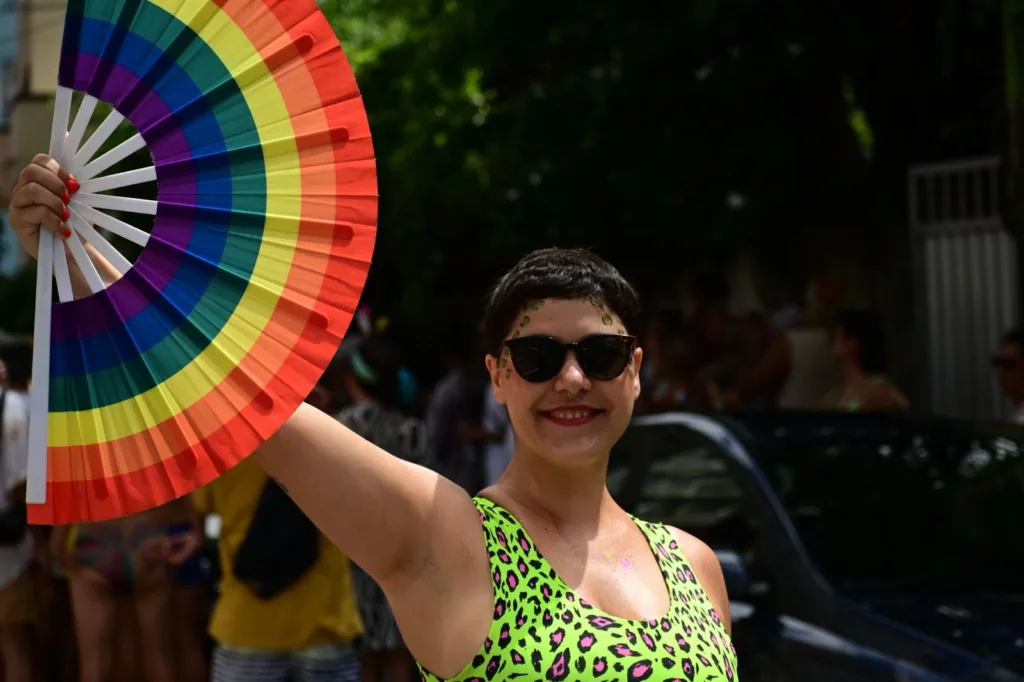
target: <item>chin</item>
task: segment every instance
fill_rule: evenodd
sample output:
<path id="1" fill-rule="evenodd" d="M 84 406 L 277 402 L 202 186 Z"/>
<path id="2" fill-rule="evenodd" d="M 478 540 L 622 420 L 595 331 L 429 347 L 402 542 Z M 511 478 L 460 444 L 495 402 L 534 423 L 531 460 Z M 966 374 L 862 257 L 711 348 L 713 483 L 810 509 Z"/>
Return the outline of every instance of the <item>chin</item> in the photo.
<path id="1" fill-rule="evenodd" d="M 561 434 L 555 437 L 537 434 L 535 451 L 545 460 L 555 465 L 571 467 L 586 467 L 607 460 L 612 449 L 619 437 L 604 430 L 602 432 L 571 434 Z"/>

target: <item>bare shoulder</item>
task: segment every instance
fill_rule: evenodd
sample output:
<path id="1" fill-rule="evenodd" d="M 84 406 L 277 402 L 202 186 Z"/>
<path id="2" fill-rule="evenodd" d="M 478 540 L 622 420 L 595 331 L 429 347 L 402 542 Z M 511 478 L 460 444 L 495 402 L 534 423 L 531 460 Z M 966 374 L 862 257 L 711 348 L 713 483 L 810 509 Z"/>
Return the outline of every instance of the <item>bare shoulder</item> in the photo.
<path id="1" fill-rule="evenodd" d="M 704 542 L 692 535 L 674 527 L 668 528 L 678 543 L 679 547 L 701 585 L 707 594 L 727 631 L 731 634 L 731 621 L 729 607 L 729 600 L 723 572 L 719 561 L 713 550 Z"/>

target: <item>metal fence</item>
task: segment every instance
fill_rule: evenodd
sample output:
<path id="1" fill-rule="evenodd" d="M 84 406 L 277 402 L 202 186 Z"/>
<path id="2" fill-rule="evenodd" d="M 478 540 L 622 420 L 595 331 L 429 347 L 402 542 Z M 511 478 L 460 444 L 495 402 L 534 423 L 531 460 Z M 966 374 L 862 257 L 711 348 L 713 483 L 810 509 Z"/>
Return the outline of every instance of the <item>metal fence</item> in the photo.
<path id="1" fill-rule="evenodd" d="M 913 166 L 908 173 L 909 216 L 914 260 L 915 336 L 914 345 L 917 352 L 915 398 L 936 413 L 972 418 L 1004 418 L 1008 408 L 998 389 L 990 360 L 1002 334 L 1018 321 L 1018 253 L 1016 241 L 1004 228 L 1000 213 L 1006 185 L 1001 160 L 995 156 L 944 163 Z"/>

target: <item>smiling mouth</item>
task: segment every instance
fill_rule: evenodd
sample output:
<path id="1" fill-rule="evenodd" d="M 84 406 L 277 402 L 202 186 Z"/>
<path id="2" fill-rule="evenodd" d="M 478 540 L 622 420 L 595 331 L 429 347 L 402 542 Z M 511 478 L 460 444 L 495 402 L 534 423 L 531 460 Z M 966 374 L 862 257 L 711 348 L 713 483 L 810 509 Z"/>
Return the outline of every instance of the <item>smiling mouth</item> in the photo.
<path id="1" fill-rule="evenodd" d="M 547 420 L 559 426 L 578 426 L 590 423 L 602 415 L 605 411 L 594 408 L 573 406 L 551 410 L 541 411 L 540 414 Z"/>

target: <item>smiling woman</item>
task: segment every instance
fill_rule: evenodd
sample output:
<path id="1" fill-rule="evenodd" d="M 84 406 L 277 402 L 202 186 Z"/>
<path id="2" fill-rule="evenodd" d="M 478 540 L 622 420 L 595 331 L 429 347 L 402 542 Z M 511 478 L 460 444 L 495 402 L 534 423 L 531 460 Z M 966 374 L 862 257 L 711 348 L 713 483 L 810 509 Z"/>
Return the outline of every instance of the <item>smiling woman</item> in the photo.
<path id="1" fill-rule="evenodd" d="M 253 455 L 327 535 L 383 588 L 406 644 L 427 680 L 509 680 L 521 678 L 709 681 L 738 679 L 722 570 L 710 548 L 682 530 L 636 520 L 617 505 L 606 487 L 610 454 L 630 420 L 640 390 L 639 375 L 643 354 L 633 337 L 640 305 L 635 291 L 611 265 L 585 250 L 548 249 L 529 254 L 496 285 L 486 311 L 487 367 L 496 401 L 508 408 L 515 444 L 513 459 L 498 482 L 472 499 L 460 486 L 419 465 L 390 455 L 323 413 L 305 404 Z M 38 178 L 36 191 L 19 190 L 10 221 L 27 251 L 35 253 L 40 225 L 53 223 L 50 205 L 64 186 L 54 160 L 44 158 L 32 171 Z M 109 266 L 98 253 L 90 253 L 99 270 Z"/>

